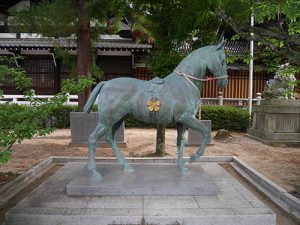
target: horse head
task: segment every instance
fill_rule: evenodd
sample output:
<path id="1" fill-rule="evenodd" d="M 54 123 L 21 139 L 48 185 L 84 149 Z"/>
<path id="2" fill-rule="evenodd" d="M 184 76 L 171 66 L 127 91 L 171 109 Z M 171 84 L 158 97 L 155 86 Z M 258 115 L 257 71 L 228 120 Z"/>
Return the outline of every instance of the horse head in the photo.
<path id="1" fill-rule="evenodd" d="M 206 65 L 208 70 L 214 75 L 215 79 L 218 79 L 218 85 L 220 88 L 224 88 L 227 85 L 228 81 L 226 60 L 224 48 L 226 41 L 222 41 L 217 45 L 216 46 L 212 46 L 212 50 L 211 51 L 208 55 L 206 59 Z"/>
<path id="2" fill-rule="evenodd" d="M 214 46 L 208 46 L 200 48 L 194 51 L 183 59 L 179 64 L 174 71 L 176 73 L 183 76 L 188 79 L 191 84 L 193 79 L 197 81 L 218 80 L 218 85 L 221 89 L 226 86 L 228 82 L 227 75 L 227 69 L 226 62 L 225 53 L 224 49 L 225 41 L 221 41 L 218 45 Z M 210 71 L 214 76 L 213 78 L 204 78 Z M 201 85 L 199 90 L 201 92 Z"/>

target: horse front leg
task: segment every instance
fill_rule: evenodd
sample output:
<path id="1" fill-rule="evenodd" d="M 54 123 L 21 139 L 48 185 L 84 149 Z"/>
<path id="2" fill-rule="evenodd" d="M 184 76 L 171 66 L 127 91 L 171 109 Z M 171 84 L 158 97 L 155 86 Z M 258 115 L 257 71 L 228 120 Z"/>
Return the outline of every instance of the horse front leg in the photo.
<path id="1" fill-rule="evenodd" d="M 185 164 L 183 158 L 183 150 L 185 142 L 185 140 L 184 136 L 186 128 L 183 124 L 179 123 L 177 123 L 177 138 L 178 156 L 178 160 L 177 162 L 179 167 L 182 174 L 186 174 L 190 171 L 183 165 Z"/>
<path id="2" fill-rule="evenodd" d="M 196 130 L 202 133 L 203 135 L 203 139 L 195 155 L 193 153 L 190 157 L 189 163 L 195 162 L 198 159 L 203 155 L 204 151 L 209 139 L 209 133 L 207 129 L 201 121 L 197 119 L 194 115 L 190 114 L 186 114 L 182 116 L 181 121 L 184 124 L 188 127 L 192 129 Z"/>
<path id="3" fill-rule="evenodd" d="M 107 128 L 106 126 L 102 124 L 98 124 L 94 131 L 90 134 L 88 141 L 88 149 L 89 147 L 88 156 L 88 169 L 91 171 L 92 179 L 102 180 L 102 176 L 98 171 L 97 173 L 95 162 L 95 157 L 96 147 L 100 138 L 107 132 Z"/>

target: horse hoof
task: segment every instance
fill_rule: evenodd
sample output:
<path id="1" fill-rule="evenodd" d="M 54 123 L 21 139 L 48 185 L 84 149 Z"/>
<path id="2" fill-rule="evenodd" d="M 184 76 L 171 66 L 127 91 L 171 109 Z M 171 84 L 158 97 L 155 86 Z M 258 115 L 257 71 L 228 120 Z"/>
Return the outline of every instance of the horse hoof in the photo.
<path id="1" fill-rule="evenodd" d="M 180 169 L 181 173 L 185 175 L 185 174 L 189 174 L 192 172 L 186 167 L 184 167 Z"/>
<path id="2" fill-rule="evenodd" d="M 92 180 L 96 180 L 99 181 L 103 179 L 102 175 L 98 172 L 95 170 L 91 170 L 91 178 Z"/>
<path id="3" fill-rule="evenodd" d="M 133 172 L 134 170 L 134 169 L 131 165 L 127 164 L 125 165 L 124 166 L 124 171 L 129 172 Z"/>
<path id="4" fill-rule="evenodd" d="M 191 155 L 189 161 L 189 163 L 192 163 L 196 161 L 196 156 L 195 155 Z"/>

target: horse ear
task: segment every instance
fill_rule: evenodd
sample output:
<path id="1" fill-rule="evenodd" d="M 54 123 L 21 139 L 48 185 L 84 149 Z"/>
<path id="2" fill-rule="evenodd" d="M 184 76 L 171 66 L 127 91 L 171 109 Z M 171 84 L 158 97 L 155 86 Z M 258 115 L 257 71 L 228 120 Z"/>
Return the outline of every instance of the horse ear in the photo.
<path id="1" fill-rule="evenodd" d="M 224 37 L 221 42 L 216 46 L 216 49 L 217 51 L 224 47 L 227 41 L 228 40 L 224 40 Z"/>

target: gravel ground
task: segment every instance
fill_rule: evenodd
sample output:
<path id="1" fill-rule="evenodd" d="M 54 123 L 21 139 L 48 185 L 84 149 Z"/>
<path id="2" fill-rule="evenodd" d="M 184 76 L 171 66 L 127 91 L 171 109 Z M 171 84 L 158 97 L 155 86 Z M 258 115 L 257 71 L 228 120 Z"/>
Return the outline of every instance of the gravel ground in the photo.
<path id="1" fill-rule="evenodd" d="M 233 138 L 221 141 L 214 139 L 215 131 L 212 134 L 212 144 L 206 147 L 205 155 L 232 156 L 237 156 L 255 169 L 281 186 L 294 195 L 299 197 L 300 191 L 300 148 L 284 147 L 273 147 L 266 145 L 247 137 L 242 133 L 231 133 Z M 69 145 L 71 138 L 69 129 L 60 129 L 55 131 L 51 134 L 44 137 L 38 137 L 31 140 L 27 140 L 20 144 L 13 145 L 13 153 L 12 160 L 0 167 L 0 184 L 5 182 L 8 177 L 14 177 L 14 173 L 20 173 L 29 169 L 36 164 L 50 156 L 87 156 L 87 148 L 81 147 L 70 147 Z M 155 143 L 156 129 L 131 129 L 126 128 L 125 133 L 126 148 L 122 148 L 122 152 L 125 156 L 132 157 L 144 157 L 152 154 L 155 150 Z M 177 152 L 176 143 L 176 138 L 177 134 L 175 129 L 167 129 L 166 134 L 166 146 L 167 156 L 176 156 Z M 97 156 L 108 157 L 113 156 L 113 152 L 108 148 L 97 149 Z M 186 147 L 184 152 L 185 156 L 188 156 L 196 151 L 197 147 Z M 1 176 L 3 179 L 1 183 Z"/>

